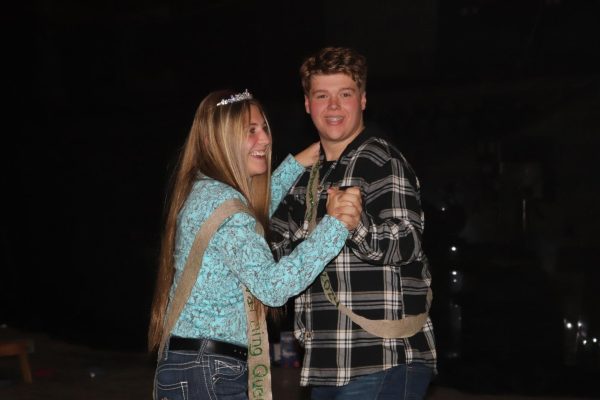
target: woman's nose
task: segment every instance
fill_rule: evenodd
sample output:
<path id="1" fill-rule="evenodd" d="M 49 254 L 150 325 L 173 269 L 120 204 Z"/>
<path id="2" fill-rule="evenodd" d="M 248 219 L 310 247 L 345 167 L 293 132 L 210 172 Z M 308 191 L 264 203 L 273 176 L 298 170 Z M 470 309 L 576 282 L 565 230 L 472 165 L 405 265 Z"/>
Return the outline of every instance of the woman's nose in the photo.
<path id="1" fill-rule="evenodd" d="M 271 141 L 270 136 L 264 129 L 261 129 L 259 136 L 259 142 L 262 143 L 266 144 L 270 144 Z"/>

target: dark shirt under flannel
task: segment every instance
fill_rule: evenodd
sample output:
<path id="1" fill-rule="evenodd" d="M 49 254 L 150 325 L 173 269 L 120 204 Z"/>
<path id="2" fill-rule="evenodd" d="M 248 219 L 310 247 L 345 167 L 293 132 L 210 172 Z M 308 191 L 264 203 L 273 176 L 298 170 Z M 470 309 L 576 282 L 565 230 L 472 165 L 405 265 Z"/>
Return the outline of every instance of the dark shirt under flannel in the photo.
<path id="1" fill-rule="evenodd" d="M 363 202 L 363 211 L 359 225 L 350 236 L 341 252 L 326 268 L 331 283 L 340 301 L 359 315 L 372 319 L 400 319 L 407 315 L 415 315 L 425 311 L 427 291 L 431 283 L 429 268 L 421 243 L 424 222 L 420 199 L 418 179 L 403 155 L 387 141 L 364 130 L 345 150 L 337 162 L 321 161 L 320 179 L 324 179 L 318 208 L 317 221 L 326 213 L 326 189 L 332 186 L 360 186 Z M 383 339 L 367 333 L 335 308 L 324 296 L 320 281 L 318 278 L 310 287 L 295 299 L 295 336 L 306 349 L 301 376 L 301 385 L 345 385 L 354 377 L 378 372 L 400 364 L 421 363 L 435 369 L 436 355 L 432 325 L 429 319 L 421 331 L 412 337 L 404 339 Z M 292 188 L 272 218 L 271 227 L 271 244 L 276 257 L 280 258 L 287 254 L 307 236 L 307 223 L 304 219 L 306 187 L 309 175 L 308 169 Z"/>

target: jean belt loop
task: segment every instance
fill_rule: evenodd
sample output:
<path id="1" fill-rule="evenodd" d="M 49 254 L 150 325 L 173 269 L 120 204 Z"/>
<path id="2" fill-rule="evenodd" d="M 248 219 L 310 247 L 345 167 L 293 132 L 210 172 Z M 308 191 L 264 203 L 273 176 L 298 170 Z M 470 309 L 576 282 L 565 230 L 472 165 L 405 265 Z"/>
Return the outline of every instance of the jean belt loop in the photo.
<path id="1" fill-rule="evenodd" d="M 169 339 L 166 342 L 163 350 L 163 354 L 161 356 L 163 357 L 163 361 L 167 361 L 168 357 L 169 348 L 170 336 L 172 335 L 169 335 Z"/>
<path id="2" fill-rule="evenodd" d="M 202 357 L 205 353 L 206 345 L 207 347 L 207 342 L 203 340 L 202 340 L 201 344 L 198 350 L 196 362 L 200 362 L 202 358 Z"/>

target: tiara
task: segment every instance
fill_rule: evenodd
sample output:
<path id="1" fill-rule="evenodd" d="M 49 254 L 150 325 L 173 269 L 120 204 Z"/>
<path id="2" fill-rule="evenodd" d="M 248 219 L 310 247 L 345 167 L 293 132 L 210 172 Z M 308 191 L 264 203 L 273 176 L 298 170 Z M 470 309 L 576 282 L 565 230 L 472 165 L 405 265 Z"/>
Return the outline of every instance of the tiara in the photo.
<path id="1" fill-rule="evenodd" d="M 216 106 L 220 106 L 229 104 L 246 100 L 252 99 L 253 97 L 251 93 L 246 89 L 245 90 L 245 91 L 241 93 L 237 93 L 233 95 L 232 94 L 229 98 L 223 99 L 218 103 L 217 102 Z"/>

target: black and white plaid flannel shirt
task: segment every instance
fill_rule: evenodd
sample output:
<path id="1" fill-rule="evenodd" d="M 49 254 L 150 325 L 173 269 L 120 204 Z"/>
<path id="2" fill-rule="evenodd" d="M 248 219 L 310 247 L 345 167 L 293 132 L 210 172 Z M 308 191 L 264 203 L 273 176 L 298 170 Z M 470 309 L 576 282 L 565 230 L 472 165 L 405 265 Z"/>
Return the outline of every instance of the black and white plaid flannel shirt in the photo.
<path id="1" fill-rule="evenodd" d="M 363 211 L 359 225 L 349 237 L 343 250 L 326 268 L 331 283 L 340 301 L 359 315 L 372 319 L 398 319 L 408 315 L 415 315 L 425 311 L 427 290 L 432 282 L 427 260 L 421 245 L 424 222 L 417 177 L 401 153 L 385 139 L 375 136 L 366 129 L 344 150 L 337 163 L 322 160 L 320 174 L 323 186 L 318 207 L 317 222 L 326 213 L 326 191 L 329 187 L 359 186 L 363 201 Z M 400 364 L 421 363 L 435 369 L 436 355 L 432 325 L 429 319 L 421 331 L 412 337 L 404 339 L 382 339 L 366 332 L 341 313 L 325 298 L 319 278 L 295 300 L 295 335 L 305 349 L 300 385 L 345 385 L 354 377 L 378 372 Z M 307 224 L 305 218 L 305 197 L 309 174 L 308 169 L 292 188 L 273 216 L 271 223 L 271 245 L 277 259 L 287 254 L 307 236 Z"/>

